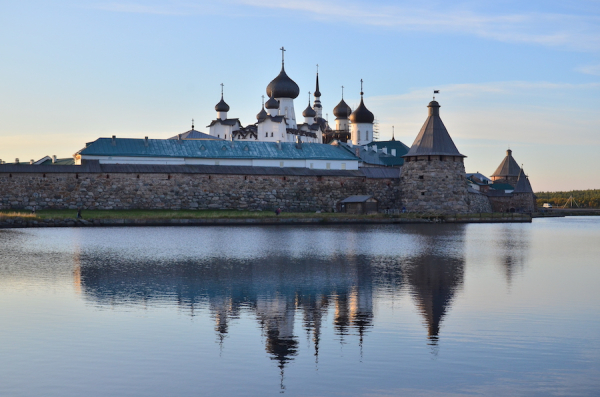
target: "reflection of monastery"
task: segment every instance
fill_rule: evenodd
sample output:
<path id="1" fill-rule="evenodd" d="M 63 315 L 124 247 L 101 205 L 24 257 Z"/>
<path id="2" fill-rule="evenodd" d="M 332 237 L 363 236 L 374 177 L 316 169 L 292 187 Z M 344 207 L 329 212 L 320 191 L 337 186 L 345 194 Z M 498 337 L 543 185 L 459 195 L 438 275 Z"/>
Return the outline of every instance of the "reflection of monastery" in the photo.
<path id="1" fill-rule="evenodd" d="M 353 195 L 369 195 L 381 202 L 381 209 L 403 209 L 423 213 L 535 212 L 536 208 L 535 197 L 527 176 L 508 151 L 507 156 L 490 179 L 479 173 L 465 174 L 464 155 L 459 152 L 440 117 L 440 105 L 435 99 L 428 104 L 428 115 L 411 148 L 393 138 L 389 141 L 374 141 L 374 114 L 365 106 L 361 82 L 360 103 L 353 111 L 343 98 L 333 110 L 336 120 L 332 127 L 324 117 L 317 71 L 312 106 L 309 92 L 307 107 L 302 111 L 303 122 L 297 121 L 294 101 L 300 96 L 300 87 L 286 74 L 282 48 L 281 72 L 266 86 L 267 100 L 258 113 L 254 123 L 243 125 L 239 118 L 232 118 L 221 87 L 221 99 L 215 106 L 216 118 L 209 123 L 207 134 L 193 129 L 166 139 L 98 138 L 76 153 L 73 160 L 47 157 L 30 163 L 33 167 L 26 167 L 20 163 L 0 165 L 0 179 L 6 180 L 7 193 L 0 197 L 0 208 L 57 208 L 79 206 L 86 208 L 187 208 L 270 209 L 282 207 L 286 210 L 306 209 L 332 212 L 339 201 Z M 248 174 L 273 176 L 267 184 L 249 186 L 247 195 L 232 203 L 218 205 L 234 196 L 230 186 L 204 185 L 204 178 L 212 179 L 212 174 L 219 174 L 219 179 L 236 177 L 248 181 Z M 95 195 L 93 201 L 86 200 L 88 191 L 78 195 L 81 190 L 70 187 L 69 176 L 79 179 L 80 174 L 86 176 L 75 184 L 107 184 L 111 174 L 125 175 L 125 181 L 111 181 L 110 185 L 120 192 L 137 183 L 136 191 L 121 197 Z M 282 199 L 275 203 L 265 203 L 261 196 L 267 191 L 293 198 L 306 191 L 301 183 L 309 184 L 315 191 L 308 194 L 313 196 L 327 189 L 329 200 L 306 200 L 291 204 Z M 42 191 L 47 184 L 44 178 L 55 173 L 63 173 L 66 179 L 55 179 L 65 184 L 52 189 L 53 199 L 35 200 L 39 197 L 46 198 L 52 193 Z M 13 175 L 23 175 L 30 185 L 32 172 L 40 185 L 31 186 L 23 192 Z M 198 184 L 181 200 L 180 186 Z M 285 182 L 291 174 L 298 178 L 284 188 L 280 186 L 279 175 Z M 148 174 L 153 182 L 130 181 Z M 167 196 L 175 190 L 179 193 L 176 204 Z M 349 188 L 352 178 L 359 178 L 361 183 Z M 102 194 L 107 190 L 105 186 L 91 187 Z M 206 203 L 216 194 L 223 195 L 214 202 Z M 164 179 L 173 180 L 173 187 L 165 186 Z M 196 197 L 198 191 L 206 191 L 207 197 Z M 158 186 L 164 186 L 164 191 L 155 193 Z M 14 184 L 16 192 L 8 188 Z"/>
<path id="2" fill-rule="evenodd" d="M 226 348 L 228 334 L 237 331 L 230 323 L 244 313 L 252 314 L 265 338 L 265 350 L 283 372 L 286 365 L 298 355 L 302 335 L 309 335 L 315 360 L 318 361 L 323 328 L 333 326 L 335 335 L 347 343 L 356 339 L 361 347 L 374 323 L 374 308 L 376 300 L 389 295 L 389 291 L 409 291 L 422 317 L 430 344 L 437 344 L 443 318 L 448 314 L 455 295 L 462 285 L 465 260 L 462 256 L 465 227 L 461 225 L 441 225 L 437 229 L 418 225 L 406 225 L 401 231 L 418 238 L 423 243 L 419 251 L 408 256 L 388 257 L 338 254 L 330 257 L 274 256 L 267 261 L 262 258 L 252 259 L 196 259 L 171 262 L 167 265 L 158 261 L 115 260 L 98 254 L 82 252 L 78 260 L 79 265 L 75 272 L 76 282 L 87 300 L 103 306 L 126 305 L 140 305 L 145 306 L 174 304 L 186 310 L 191 315 L 210 315 L 214 322 L 214 329 L 217 339 Z M 456 256 L 448 252 L 460 252 Z"/>

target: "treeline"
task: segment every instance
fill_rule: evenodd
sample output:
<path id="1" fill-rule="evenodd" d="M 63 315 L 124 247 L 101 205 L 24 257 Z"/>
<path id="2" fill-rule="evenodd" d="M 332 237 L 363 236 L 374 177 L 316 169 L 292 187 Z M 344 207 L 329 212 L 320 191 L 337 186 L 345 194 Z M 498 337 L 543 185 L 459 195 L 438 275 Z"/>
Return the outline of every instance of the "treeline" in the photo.
<path id="1" fill-rule="evenodd" d="M 540 208 L 545 203 L 550 203 L 554 206 L 564 206 L 571 196 L 580 207 L 587 208 L 600 208 L 600 189 L 593 189 L 591 190 L 577 190 L 565 192 L 539 192 L 535 193 L 537 197 L 537 203 Z M 573 207 L 577 207 L 575 203 L 572 203 Z M 571 202 L 567 206 L 571 207 Z"/>

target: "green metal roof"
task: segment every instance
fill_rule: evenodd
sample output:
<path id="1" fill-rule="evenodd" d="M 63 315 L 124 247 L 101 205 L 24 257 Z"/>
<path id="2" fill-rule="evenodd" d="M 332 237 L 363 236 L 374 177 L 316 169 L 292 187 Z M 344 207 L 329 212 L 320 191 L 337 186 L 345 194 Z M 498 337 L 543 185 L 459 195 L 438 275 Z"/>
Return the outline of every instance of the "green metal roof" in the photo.
<path id="1" fill-rule="evenodd" d="M 287 142 L 232 141 L 197 140 L 147 139 L 147 145 L 145 139 L 114 138 L 114 144 L 112 138 L 100 138 L 95 141 L 87 144 L 78 154 L 91 156 L 156 157 L 237 159 L 285 159 L 358 160 L 356 156 L 343 149 L 329 145 L 314 143 L 305 143 L 299 144 Z"/>
<path id="2" fill-rule="evenodd" d="M 494 183 L 490 185 L 489 184 L 490 188 L 497 190 L 514 190 L 514 188 L 512 185 L 505 183 Z"/>

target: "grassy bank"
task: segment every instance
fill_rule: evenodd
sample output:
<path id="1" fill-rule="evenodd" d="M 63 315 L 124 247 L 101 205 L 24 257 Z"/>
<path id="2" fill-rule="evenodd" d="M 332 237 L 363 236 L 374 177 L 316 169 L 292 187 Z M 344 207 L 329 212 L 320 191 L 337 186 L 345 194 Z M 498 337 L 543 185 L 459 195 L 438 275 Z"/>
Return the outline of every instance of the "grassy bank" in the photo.
<path id="1" fill-rule="evenodd" d="M 256 219 L 277 217 L 273 211 L 249 211 L 227 210 L 82 210 L 82 218 L 86 220 L 103 219 L 134 219 L 143 220 L 147 219 L 158 220 L 183 219 Z M 443 215 L 432 213 L 421 214 L 413 213 L 395 214 L 391 215 L 382 213 L 365 215 L 338 213 L 292 212 L 282 212 L 278 218 L 304 218 L 345 219 L 387 219 L 391 218 L 414 219 L 452 218 L 457 219 L 476 218 L 483 219 L 516 218 L 523 217 L 519 214 L 512 214 L 498 213 Z M 74 219 L 77 215 L 77 210 L 40 210 L 33 214 L 29 211 L 0 211 L 0 218 L 15 218 L 20 217 L 32 220 L 37 219 L 41 220 L 50 219 Z"/>
<path id="2" fill-rule="evenodd" d="M 226 219 L 269 218 L 277 216 L 271 211 L 249 211 L 227 210 L 82 210 L 82 219 Z M 76 210 L 38 210 L 35 215 L 28 211 L 21 212 L 12 210 L 0 212 L 0 217 L 22 217 L 42 219 L 59 219 L 76 218 L 77 214 Z M 367 218 L 390 217 L 383 214 L 363 215 L 355 215 L 339 213 L 292 212 L 282 212 L 278 217 L 287 218 L 311 218 L 317 216 L 321 218 L 345 218 L 349 217 L 356 218 Z"/>

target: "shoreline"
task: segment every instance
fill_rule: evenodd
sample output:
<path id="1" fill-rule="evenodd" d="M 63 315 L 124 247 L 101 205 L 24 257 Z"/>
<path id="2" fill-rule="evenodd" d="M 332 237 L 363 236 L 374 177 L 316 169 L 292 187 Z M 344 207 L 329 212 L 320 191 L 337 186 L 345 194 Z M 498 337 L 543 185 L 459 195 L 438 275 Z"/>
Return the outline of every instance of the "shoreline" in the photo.
<path id="1" fill-rule="evenodd" d="M 25 228 L 68 227 L 92 227 L 171 226 L 246 226 L 269 225 L 340 225 L 369 224 L 373 225 L 388 224 L 423 224 L 456 223 L 532 223 L 532 217 L 528 215 L 518 214 L 511 217 L 468 217 L 436 216 L 416 218 L 365 218 L 343 217 L 329 218 L 316 216 L 303 218 L 285 217 L 239 218 L 206 218 L 184 219 L 76 219 L 72 218 L 56 219 L 30 219 L 18 217 L 0 220 L 0 229 Z"/>

